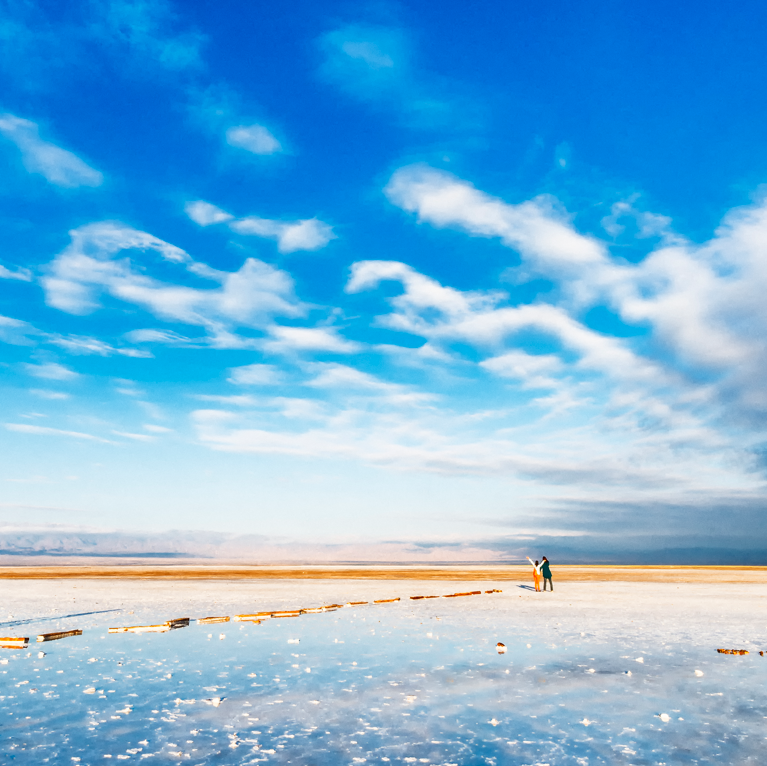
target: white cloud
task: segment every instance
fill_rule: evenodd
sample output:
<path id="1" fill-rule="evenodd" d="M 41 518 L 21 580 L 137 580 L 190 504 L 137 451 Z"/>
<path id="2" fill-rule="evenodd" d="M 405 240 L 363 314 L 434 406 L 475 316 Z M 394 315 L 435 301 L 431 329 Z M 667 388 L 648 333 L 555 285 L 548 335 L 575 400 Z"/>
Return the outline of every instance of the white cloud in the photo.
<path id="1" fill-rule="evenodd" d="M 231 332 L 231 326 L 261 327 L 269 323 L 275 315 L 295 317 L 304 314 L 304 306 L 295 298 L 292 280 L 288 274 L 256 259 L 248 258 L 237 272 L 218 271 L 193 260 L 183 250 L 148 234 L 117 223 L 105 222 L 87 225 L 71 232 L 72 243 L 48 265 L 42 281 L 48 305 L 75 314 L 87 314 L 99 309 L 102 294 L 143 308 L 160 318 L 204 327 L 212 337 L 211 344 L 227 348 L 252 346 L 252 341 L 240 339 Z M 148 254 L 155 254 L 199 278 L 219 284 L 212 288 L 201 288 L 161 281 L 145 275 L 143 266 Z M 169 342 L 170 336 L 147 335 L 147 331 L 136 331 L 128 337 L 134 340 Z"/>
<path id="2" fill-rule="evenodd" d="M 138 433 L 126 432 L 121 431 L 117 430 L 113 430 L 112 433 L 118 436 L 129 439 L 134 441 L 145 442 L 151 442 L 155 440 L 155 437 L 151 435 Z"/>
<path id="3" fill-rule="evenodd" d="M 519 380 L 526 388 L 542 388 L 557 387 L 558 382 L 549 375 L 561 371 L 564 366 L 560 358 L 551 354 L 532 355 L 520 350 L 515 350 L 480 362 L 480 366 L 500 376 Z"/>
<path id="4" fill-rule="evenodd" d="M 62 381 L 71 380 L 79 377 L 78 373 L 65 366 L 58 363 L 45 363 L 37 364 L 29 363 L 23 365 L 28 374 L 41 379 L 58 380 Z"/>
<path id="5" fill-rule="evenodd" d="M 231 230 L 241 235 L 256 236 L 276 241 L 280 252 L 287 253 L 298 251 L 315 251 L 325 246 L 336 237 L 330 225 L 315 218 L 292 221 L 269 219 L 253 216 L 236 219 L 229 213 L 205 201 L 188 202 L 184 209 L 188 216 L 200 226 L 207 226 L 220 223 L 228 222 Z"/>
<path id="6" fill-rule="evenodd" d="M 457 341 L 467 342 L 481 349 L 502 347 L 508 341 L 524 331 L 533 329 L 551 336 L 569 350 L 579 354 L 578 366 L 585 369 L 597 370 L 612 377 L 639 380 L 663 380 L 665 375 L 659 366 L 638 356 L 620 339 L 593 331 L 569 315 L 565 309 L 543 303 L 516 307 L 501 307 L 497 305 L 506 295 L 498 292 L 463 292 L 443 286 L 434 280 L 420 274 L 405 264 L 387 261 L 363 261 L 353 265 L 346 291 L 353 292 L 374 288 L 384 280 L 401 281 L 404 293 L 389 300 L 395 311 L 376 320 L 380 325 L 425 337 L 435 344 Z"/>
<path id="7" fill-rule="evenodd" d="M 0 341 L 14 345 L 30 345 L 32 342 L 31 338 L 40 334 L 38 330 L 32 325 L 24 321 L 13 318 L 0 315 Z"/>
<path id="8" fill-rule="evenodd" d="M 321 351 L 345 354 L 354 353 L 362 349 L 361 344 L 342 338 L 334 328 L 324 327 L 316 328 L 273 326 L 268 329 L 271 338 L 261 343 L 261 347 L 268 352 L 282 354 L 309 351 Z"/>
<path id="9" fill-rule="evenodd" d="M 383 191 L 392 203 L 405 210 L 417 214 L 419 220 L 440 227 L 452 227 L 461 229 L 474 236 L 500 238 L 505 245 L 516 250 L 533 265 L 541 269 L 558 271 L 604 263 L 607 251 L 602 243 L 576 232 L 562 211 L 558 210 L 553 199 L 544 197 L 514 205 L 492 197 L 450 174 L 424 165 L 411 165 L 396 171 Z"/>
<path id="10" fill-rule="evenodd" d="M 30 389 L 30 393 L 44 399 L 55 400 L 65 400 L 70 398 L 70 395 L 66 393 L 55 391 L 40 389 Z"/>
<path id="11" fill-rule="evenodd" d="M 602 218 L 601 223 L 606 232 L 611 236 L 616 237 L 623 233 L 626 227 L 620 221 L 626 219 L 633 219 L 637 228 L 635 236 L 641 239 L 659 237 L 663 245 L 675 245 L 684 244 L 685 240 L 673 231 L 671 217 L 637 209 L 634 204 L 640 196 L 636 193 L 627 200 L 618 201 L 612 205 L 610 214 Z"/>
<path id="12" fill-rule="evenodd" d="M 253 217 L 247 217 L 230 222 L 230 228 L 238 234 L 257 236 L 277 240 L 279 252 L 288 253 L 301 250 L 312 251 L 320 249 L 336 238 L 331 226 L 315 218 L 289 222 Z"/>
<path id="13" fill-rule="evenodd" d="M 82 440 L 92 441 L 111 444 L 112 442 L 106 439 L 91 434 L 48 427 L 37 426 L 24 424 L 5 423 L 6 429 L 16 432 L 37 435 L 65 436 Z"/>
<path id="14" fill-rule="evenodd" d="M 242 407 L 251 407 L 256 405 L 258 400 L 254 397 L 250 395 L 208 395 L 198 394 L 193 397 L 201 401 L 213 402 L 218 404 Z"/>
<path id="15" fill-rule="evenodd" d="M 184 210 L 188 217 L 200 226 L 208 226 L 214 224 L 220 223 L 233 219 L 232 215 L 212 204 L 201 200 L 186 203 Z"/>
<path id="16" fill-rule="evenodd" d="M 237 385 L 274 385 L 280 383 L 282 379 L 279 369 L 273 365 L 267 364 L 252 364 L 244 366 L 230 369 L 229 374 L 228 381 Z"/>
<path id="17" fill-rule="evenodd" d="M 318 41 L 323 58 L 320 70 L 321 77 L 348 95 L 365 103 L 391 111 L 410 128 L 427 129 L 439 128 L 452 130 L 477 127 L 479 112 L 473 103 L 458 95 L 460 89 L 443 77 L 436 77 L 413 66 L 413 54 L 409 36 L 405 30 L 397 27 L 359 24 L 352 24 L 339 27 L 321 36 Z"/>
<path id="18" fill-rule="evenodd" d="M 318 362 L 309 365 L 308 369 L 318 374 L 307 384 L 315 387 L 324 388 L 359 389 L 386 392 L 400 392 L 404 387 L 384 381 L 373 375 L 361 371 L 349 366 L 335 363 Z"/>
<path id="19" fill-rule="evenodd" d="M 23 163 L 28 172 L 43 175 L 50 184 L 67 188 L 74 188 L 83 186 L 94 187 L 100 186 L 103 181 L 103 175 L 72 153 L 40 138 L 37 124 L 10 114 L 0 115 L 0 133 L 16 145 L 21 153 Z"/>
<path id="20" fill-rule="evenodd" d="M 138 358 L 152 358 L 151 352 L 145 350 L 129 348 L 118 348 L 96 338 L 81 336 L 50 336 L 48 340 L 51 344 L 58 346 L 71 354 L 80 355 L 94 355 L 103 356 L 120 355 Z"/>
<path id="21" fill-rule="evenodd" d="M 147 328 L 130 331 L 125 333 L 124 336 L 129 342 L 138 343 L 157 343 L 173 345 L 185 345 L 191 342 L 190 339 L 177 333 L 170 331 Z"/>
<path id="22" fill-rule="evenodd" d="M 265 126 L 258 124 L 248 126 L 237 126 L 229 128 L 226 132 L 226 140 L 229 145 L 247 150 L 252 153 L 260 155 L 269 155 L 283 151 L 280 143 Z"/>
<path id="23" fill-rule="evenodd" d="M 28 282 L 32 281 L 32 274 L 30 270 L 25 268 L 18 268 L 15 270 L 11 270 L 0 264 L 0 279 L 8 279 Z"/>

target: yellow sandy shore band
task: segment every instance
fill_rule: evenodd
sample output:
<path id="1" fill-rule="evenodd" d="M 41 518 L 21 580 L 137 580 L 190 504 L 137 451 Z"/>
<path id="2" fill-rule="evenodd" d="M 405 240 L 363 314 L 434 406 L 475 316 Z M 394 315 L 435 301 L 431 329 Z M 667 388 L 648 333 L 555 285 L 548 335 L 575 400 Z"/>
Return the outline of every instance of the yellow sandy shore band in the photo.
<path id="1" fill-rule="evenodd" d="M 339 567 L 321 566 L 146 566 L 124 565 L 120 566 L 30 566 L 0 567 L 0 579 L 23 579 L 27 580 L 87 578 L 177 580 L 286 580 L 403 580 L 456 581 L 517 581 L 531 579 L 531 568 L 527 566 L 486 566 L 456 567 L 350 566 Z M 608 565 L 600 566 L 558 565 L 552 564 L 553 580 L 562 582 L 599 581 L 693 583 L 767 583 L 767 567 L 703 566 L 630 566 Z"/>

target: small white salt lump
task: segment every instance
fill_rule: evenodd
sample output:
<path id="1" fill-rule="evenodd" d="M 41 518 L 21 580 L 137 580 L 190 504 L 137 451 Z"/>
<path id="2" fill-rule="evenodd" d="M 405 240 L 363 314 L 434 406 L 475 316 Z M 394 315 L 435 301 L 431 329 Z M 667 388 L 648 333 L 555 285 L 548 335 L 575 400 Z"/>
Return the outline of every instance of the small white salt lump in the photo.
<path id="1" fill-rule="evenodd" d="M 704 674 L 702 670 L 696 669 L 694 672 L 697 677 L 702 677 Z"/>
<path id="2" fill-rule="evenodd" d="M 89 687 L 83 691 L 83 693 L 88 694 L 95 694 L 96 690 L 95 687 Z"/>
<path id="3" fill-rule="evenodd" d="M 670 721 L 670 717 L 667 713 L 663 713 L 659 715 L 659 718 L 665 723 Z"/>
<path id="4" fill-rule="evenodd" d="M 637 657 L 635 661 L 639 663 L 644 663 L 644 658 L 642 657 Z"/>
<path id="5" fill-rule="evenodd" d="M 288 643 L 291 644 L 298 644 L 300 641 L 300 639 L 288 639 Z"/>
<path id="6" fill-rule="evenodd" d="M 42 651 L 40 651 L 37 656 L 41 659 L 46 656 L 46 653 Z"/>
<path id="7" fill-rule="evenodd" d="M 222 633 L 220 634 L 219 635 L 219 640 L 223 640 L 225 639 L 225 635 L 226 634 Z"/>
<path id="8" fill-rule="evenodd" d="M 500 724 L 500 723 L 501 722 L 494 718 L 493 718 L 488 722 L 495 727 L 496 726 Z"/>
<path id="9" fill-rule="evenodd" d="M 500 642 L 499 641 L 496 645 L 497 653 L 502 654 L 506 653 L 507 649 L 506 645 Z"/>
<path id="10" fill-rule="evenodd" d="M 578 722 L 582 724 L 582 725 L 587 726 L 591 725 L 594 722 L 584 717 L 585 718 Z"/>

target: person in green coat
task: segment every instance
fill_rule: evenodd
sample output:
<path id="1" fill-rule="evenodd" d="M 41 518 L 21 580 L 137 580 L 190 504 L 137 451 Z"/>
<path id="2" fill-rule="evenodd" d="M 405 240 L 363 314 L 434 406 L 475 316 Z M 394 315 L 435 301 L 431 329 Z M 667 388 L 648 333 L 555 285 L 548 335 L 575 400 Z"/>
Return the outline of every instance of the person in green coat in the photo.
<path id="1" fill-rule="evenodd" d="M 546 585 L 548 582 L 551 592 L 553 592 L 553 586 L 551 576 L 550 563 L 546 556 L 543 556 L 542 561 L 540 568 L 540 571 L 543 578 L 543 591 L 547 590 L 546 589 Z"/>

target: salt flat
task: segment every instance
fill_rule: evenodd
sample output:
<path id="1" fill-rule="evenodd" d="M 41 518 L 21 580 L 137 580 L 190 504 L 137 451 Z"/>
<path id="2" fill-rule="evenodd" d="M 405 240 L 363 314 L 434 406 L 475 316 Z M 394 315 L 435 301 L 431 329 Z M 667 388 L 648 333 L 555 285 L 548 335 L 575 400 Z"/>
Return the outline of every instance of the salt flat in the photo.
<path id="1" fill-rule="evenodd" d="M 104 758 L 155 762 L 278 763 L 589 764 L 762 763 L 765 744 L 767 658 L 757 652 L 767 648 L 767 583 L 696 582 L 555 581 L 555 593 L 533 593 L 527 580 L 224 579 L 78 579 L 4 580 L 0 635 L 25 635 L 81 628 L 82 636 L 0 653 L 0 716 L 5 732 L 0 752 L 17 763 L 105 763 Z M 401 602 L 353 607 L 254 624 L 194 625 L 162 635 L 107 634 L 109 626 L 158 623 L 172 618 L 224 615 L 398 597 Z M 410 596 L 499 588 L 504 592 L 470 597 L 411 601 Z M 716 648 L 749 649 L 745 657 L 717 654 Z M 508 652 L 498 655 L 495 643 L 504 642 Z"/>

